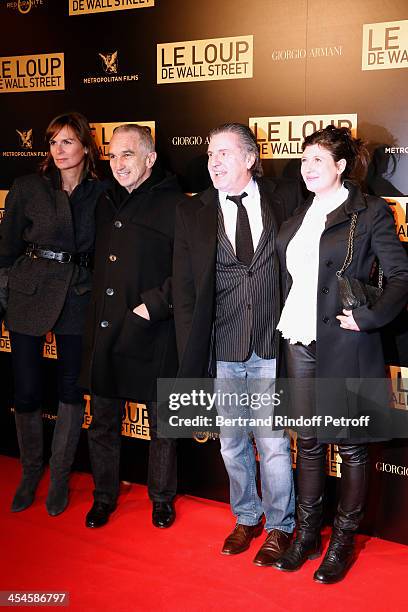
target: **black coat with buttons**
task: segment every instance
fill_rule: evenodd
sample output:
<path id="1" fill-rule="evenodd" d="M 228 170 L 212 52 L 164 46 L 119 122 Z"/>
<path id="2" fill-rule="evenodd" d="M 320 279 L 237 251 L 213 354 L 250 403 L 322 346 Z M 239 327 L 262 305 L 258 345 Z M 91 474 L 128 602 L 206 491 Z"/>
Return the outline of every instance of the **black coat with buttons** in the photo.
<path id="1" fill-rule="evenodd" d="M 165 177 L 155 168 L 151 176 L 130 194 L 116 183 L 100 198 L 97 208 L 97 230 L 93 287 L 84 340 L 84 353 L 80 382 L 83 387 L 100 396 L 126 398 L 143 402 L 155 400 L 156 395 L 156 378 L 161 377 L 173 377 L 177 371 L 177 359 L 171 297 L 171 278 L 175 213 L 176 205 L 186 197 L 180 191 L 174 177 Z M 145 319 L 135 314 L 132 309 L 143 303 L 147 306 L 151 320 Z"/>
<path id="2" fill-rule="evenodd" d="M 318 396 L 317 402 L 321 401 L 321 412 L 330 411 L 330 405 L 337 415 L 347 415 L 349 408 L 343 401 L 341 392 L 333 393 L 333 379 L 384 379 L 385 368 L 380 329 L 395 318 L 406 305 L 408 298 L 408 258 L 396 234 L 393 216 L 386 202 L 380 198 L 364 195 L 355 184 L 346 180 L 345 185 L 349 191 L 349 197 L 342 205 L 328 215 L 325 228 L 320 240 L 317 299 L 316 378 L 332 380 Z M 361 332 L 342 329 L 336 316 L 342 313 L 336 271 L 341 269 L 346 255 L 351 217 L 354 212 L 359 212 L 354 241 L 354 251 L 352 261 L 345 274 L 368 283 L 374 262 L 377 258 L 384 271 L 385 287 L 383 294 L 373 307 L 362 306 L 352 312 Z M 286 267 L 286 248 L 301 225 L 306 212 L 312 201 L 312 196 L 303 208 L 281 226 L 277 242 L 278 253 L 282 270 L 284 295 L 288 295 L 292 281 Z M 369 395 L 375 393 L 375 385 L 368 381 Z M 302 305 L 299 304 L 298 316 L 302 318 Z M 375 402 L 377 398 L 373 395 L 367 399 Z M 343 389 L 343 384 L 339 383 L 338 389 Z"/>

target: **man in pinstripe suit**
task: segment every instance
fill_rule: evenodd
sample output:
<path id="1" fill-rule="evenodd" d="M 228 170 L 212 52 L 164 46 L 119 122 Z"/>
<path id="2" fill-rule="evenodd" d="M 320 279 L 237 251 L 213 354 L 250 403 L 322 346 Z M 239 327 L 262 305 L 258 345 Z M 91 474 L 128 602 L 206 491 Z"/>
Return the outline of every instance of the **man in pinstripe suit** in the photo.
<path id="1" fill-rule="evenodd" d="M 275 330 L 280 311 L 278 262 L 275 250 L 276 235 L 280 225 L 302 201 L 299 184 L 288 181 L 264 179 L 256 139 L 248 126 L 231 122 L 212 130 L 209 137 L 208 167 L 213 186 L 179 207 L 177 212 L 173 280 L 173 299 L 181 378 L 216 376 L 216 388 L 224 392 L 247 393 L 273 393 L 276 373 L 277 337 Z M 262 515 L 265 515 L 266 540 L 253 561 L 259 566 L 272 565 L 289 544 L 294 526 L 294 497 L 289 440 L 284 431 L 245 426 L 221 429 L 221 451 L 230 481 L 230 502 L 237 521 L 234 531 L 225 539 L 222 554 L 238 554 L 249 548 L 251 540 L 263 532 Z M 258 416 L 249 406 L 217 406 L 218 413 L 231 418 Z M 262 502 L 258 495 L 256 484 L 256 464 L 251 435 L 255 438 L 259 455 L 262 486 Z"/>

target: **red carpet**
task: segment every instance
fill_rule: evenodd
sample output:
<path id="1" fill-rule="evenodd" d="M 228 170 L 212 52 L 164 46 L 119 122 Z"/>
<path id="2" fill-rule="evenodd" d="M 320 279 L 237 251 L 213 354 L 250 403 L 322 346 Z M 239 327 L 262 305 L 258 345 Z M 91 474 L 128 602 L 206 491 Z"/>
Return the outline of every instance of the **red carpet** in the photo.
<path id="1" fill-rule="evenodd" d="M 406 599 L 405 589 L 408 573 L 408 549 L 404 546 L 363 536 L 358 539 L 360 552 L 352 571 L 342 583 L 330 586 L 315 584 L 311 578 L 320 560 L 310 561 L 298 572 L 290 574 L 282 573 L 272 568 L 259 568 L 252 564 L 252 559 L 262 542 L 262 536 L 253 542 L 250 550 L 236 557 L 222 556 L 219 551 L 224 538 L 234 524 L 227 505 L 188 496 L 179 497 L 176 503 L 177 521 L 169 530 L 158 530 L 151 525 L 151 506 L 144 486 L 132 485 L 121 495 L 119 507 L 106 527 L 96 530 L 85 529 L 84 518 L 92 502 L 92 482 L 89 474 L 73 474 L 71 503 L 67 511 L 58 517 L 49 517 L 44 505 L 49 477 L 47 473 L 42 482 L 35 502 L 31 508 L 19 514 L 11 514 L 9 507 L 21 471 L 17 460 L 0 456 L 0 484 L 2 495 L 0 510 L 0 590 L 70 591 L 70 610 L 114 612 L 143 610 L 188 611 L 204 610 L 247 611 L 251 609 L 288 612 L 301 610 L 340 612 L 382 611 L 402 608 Z"/>

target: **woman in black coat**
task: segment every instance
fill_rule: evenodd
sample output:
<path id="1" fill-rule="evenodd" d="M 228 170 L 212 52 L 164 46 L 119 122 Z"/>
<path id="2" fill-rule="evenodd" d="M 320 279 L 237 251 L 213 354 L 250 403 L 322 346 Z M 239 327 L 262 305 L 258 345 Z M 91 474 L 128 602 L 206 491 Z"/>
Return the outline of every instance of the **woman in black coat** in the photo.
<path id="1" fill-rule="evenodd" d="M 52 120 L 46 131 L 46 140 L 49 145 L 49 152 L 39 173 L 21 177 L 15 181 L 6 199 L 4 219 L 0 227 L 0 286 L 8 288 L 8 302 L 5 323 L 10 332 L 15 390 L 15 418 L 23 472 L 23 476 L 12 503 L 12 512 L 22 511 L 32 504 L 43 470 L 42 382 L 41 377 L 42 347 L 45 334 L 51 330 L 55 331 L 58 354 L 58 386 L 59 398 L 58 415 L 53 437 L 50 465 L 51 481 L 46 503 L 48 513 L 54 516 L 64 511 L 68 503 L 68 479 L 78 442 L 83 418 L 82 394 L 77 382 L 81 357 L 81 339 L 85 312 L 89 299 L 94 231 L 95 204 L 102 189 L 95 171 L 98 153 L 86 118 L 78 113 L 68 113 Z"/>
<path id="2" fill-rule="evenodd" d="M 347 179 L 361 166 L 366 167 L 368 154 L 362 142 L 353 138 L 349 129 L 329 126 L 309 136 L 304 140 L 301 171 L 307 187 L 313 194 L 303 208 L 282 226 L 278 239 L 278 250 L 281 263 L 286 301 L 278 326 L 285 341 L 284 349 L 288 376 L 295 382 L 291 389 L 293 417 L 316 418 L 309 422 L 303 420 L 304 427 L 298 428 L 298 497 L 297 504 L 298 528 L 295 540 L 275 565 L 279 569 L 294 572 L 306 561 L 322 554 L 320 533 L 325 479 L 326 442 L 337 443 L 342 461 L 341 492 L 330 543 L 322 563 L 313 578 L 320 583 L 335 583 L 343 578 L 354 558 L 354 535 L 361 521 L 368 483 L 368 440 L 384 437 L 382 413 L 387 416 L 385 385 L 385 368 L 379 329 L 394 319 L 406 304 L 408 296 L 408 259 L 396 235 L 392 214 L 383 199 L 362 194 L 356 184 Z M 352 248 L 352 258 L 345 274 L 368 284 L 376 261 L 381 266 L 386 280 L 385 288 L 380 298 L 371 306 L 367 304 L 352 310 L 342 309 L 336 272 L 341 270 L 347 253 L 352 215 L 357 219 Z M 339 427 L 315 429 L 317 424 L 330 422 L 325 417 L 339 418 Z M 356 415 L 370 416 L 368 420 L 350 419 Z"/>

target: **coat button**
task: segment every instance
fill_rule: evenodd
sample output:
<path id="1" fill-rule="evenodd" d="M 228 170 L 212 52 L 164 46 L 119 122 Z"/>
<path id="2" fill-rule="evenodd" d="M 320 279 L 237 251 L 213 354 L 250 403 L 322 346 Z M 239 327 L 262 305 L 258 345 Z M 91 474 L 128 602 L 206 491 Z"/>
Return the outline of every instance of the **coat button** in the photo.
<path id="1" fill-rule="evenodd" d="M 106 289 L 106 293 L 108 296 L 112 296 L 114 294 L 114 290 L 112 288 L 108 288 Z"/>
<path id="2" fill-rule="evenodd" d="M 322 288 L 322 293 L 324 294 L 328 294 L 329 292 L 329 288 L 325 287 Z"/>
<path id="3" fill-rule="evenodd" d="M 331 267 L 333 265 L 333 261 L 329 260 L 328 259 L 325 263 L 325 264 L 327 267 Z"/>
<path id="4" fill-rule="evenodd" d="M 122 225 L 121 221 L 117 220 L 114 223 L 115 228 L 116 228 L 120 229 L 122 226 Z"/>
<path id="5" fill-rule="evenodd" d="M 247 271 L 247 276 L 250 277 L 254 276 L 253 275 L 253 272 L 250 270 Z"/>
<path id="6" fill-rule="evenodd" d="M 329 317 L 325 316 L 323 318 L 323 322 L 326 324 L 328 324 L 330 320 Z"/>
<path id="7" fill-rule="evenodd" d="M 252 304 L 248 304 L 247 306 L 248 310 L 251 310 L 252 308 Z"/>
<path id="8" fill-rule="evenodd" d="M 111 262 L 115 262 L 117 259 L 117 257 L 115 255 L 111 254 L 110 256 L 109 254 L 109 259 Z"/>
<path id="9" fill-rule="evenodd" d="M 109 326 L 109 322 L 107 320 L 103 320 L 102 322 L 101 320 L 100 326 L 103 328 L 107 328 Z"/>

